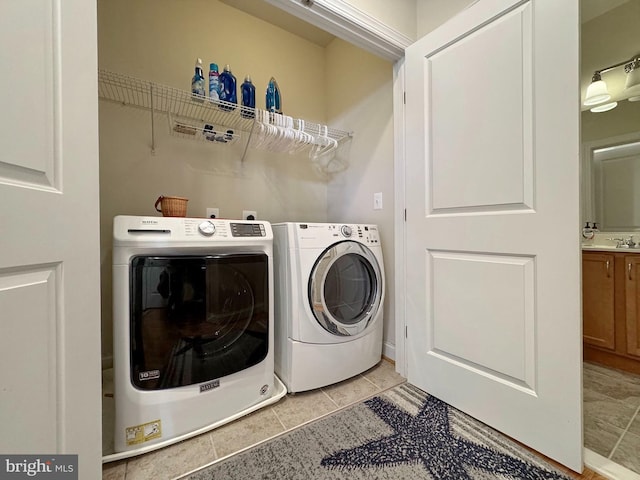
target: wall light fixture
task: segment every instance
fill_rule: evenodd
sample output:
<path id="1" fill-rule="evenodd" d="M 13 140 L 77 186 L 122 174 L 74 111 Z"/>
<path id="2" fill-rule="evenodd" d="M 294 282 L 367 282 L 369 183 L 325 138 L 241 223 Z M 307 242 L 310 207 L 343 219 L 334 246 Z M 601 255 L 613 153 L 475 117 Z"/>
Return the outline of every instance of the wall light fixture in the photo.
<path id="1" fill-rule="evenodd" d="M 595 71 L 592 78 L 592 82 L 588 87 L 583 105 L 591 107 L 590 111 L 595 112 L 604 112 L 612 109 L 617 106 L 617 102 L 609 102 L 612 97 L 608 90 L 605 82 L 602 78 L 602 74 L 623 66 L 626 74 L 625 88 L 622 93 L 623 97 L 631 101 L 640 101 L 640 54 L 629 59 L 602 69 Z"/>

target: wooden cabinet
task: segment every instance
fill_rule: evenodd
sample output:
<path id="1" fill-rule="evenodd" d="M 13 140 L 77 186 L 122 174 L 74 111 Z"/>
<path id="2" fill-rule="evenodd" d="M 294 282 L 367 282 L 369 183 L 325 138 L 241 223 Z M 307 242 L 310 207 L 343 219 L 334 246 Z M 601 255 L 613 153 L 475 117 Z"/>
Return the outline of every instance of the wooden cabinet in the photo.
<path id="1" fill-rule="evenodd" d="M 615 325 L 614 302 L 614 255 L 597 253 L 584 253 L 582 263 L 583 315 L 583 338 L 585 343 L 597 346 L 611 350 L 615 350 Z"/>
<path id="2" fill-rule="evenodd" d="M 625 275 L 626 317 L 626 342 L 627 340 L 626 350 L 628 354 L 640 357 L 640 281 L 640 255 L 629 255 L 625 256 Z"/>
<path id="3" fill-rule="evenodd" d="M 592 251 L 583 253 L 582 270 L 583 294 L 583 335 L 585 359 L 620 369 L 640 374 L 640 252 L 635 253 Z"/>

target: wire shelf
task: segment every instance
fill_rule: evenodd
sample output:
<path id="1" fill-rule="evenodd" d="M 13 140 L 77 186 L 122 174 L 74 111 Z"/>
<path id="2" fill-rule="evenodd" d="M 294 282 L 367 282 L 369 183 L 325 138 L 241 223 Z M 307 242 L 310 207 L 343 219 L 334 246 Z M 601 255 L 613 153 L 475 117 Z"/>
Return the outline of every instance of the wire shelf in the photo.
<path id="1" fill-rule="evenodd" d="M 235 130 L 203 122 L 195 122 L 189 118 L 175 117 L 171 114 L 168 114 L 169 127 L 171 135 L 181 138 L 205 142 L 209 142 L 222 145 L 229 145 L 237 142 L 242 136 Z"/>
<path id="2" fill-rule="evenodd" d="M 223 125 L 232 129 L 250 131 L 255 119 L 242 117 L 239 105 L 214 100 L 171 87 L 104 70 L 99 70 L 99 97 L 105 99 L 128 105 L 156 111 L 194 120 L 198 122 L 216 125 Z M 243 114 L 247 107 L 243 107 Z"/>
<path id="3" fill-rule="evenodd" d="M 197 95 L 183 90 L 99 68 L 98 74 L 99 84 L 99 98 L 152 111 L 152 136 L 154 135 L 153 112 L 166 113 L 169 119 L 169 127 L 171 135 L 219 144 L 236 142 L 240 136 L 239 132 L 247 133 L 247 141 L 244 156 L 248 147 L 270 149 L 275 142 L 262 142 L 250 141 L 254 131 L 262 125 L 279 124 L 279 129 L 288 128 L 283 120 L 289 117 Z M 301 128 L 311 139 L 308 143 L 313 146 L 324 147 L 328 138 L 337 145 L 353 136 L 350 132 L 294 118 L 291 123 L 297 126 L 298 132 Z M 275 152 L 295 151 L 295 148 L 289 149 L 283 147 L 280 142 L 277 149 L 271 148 Z M 216 132 L 222 132 L 222 136 L 207 134 L 208 125 Z M 152 137 L 152 151 L 156 141 Z"/>

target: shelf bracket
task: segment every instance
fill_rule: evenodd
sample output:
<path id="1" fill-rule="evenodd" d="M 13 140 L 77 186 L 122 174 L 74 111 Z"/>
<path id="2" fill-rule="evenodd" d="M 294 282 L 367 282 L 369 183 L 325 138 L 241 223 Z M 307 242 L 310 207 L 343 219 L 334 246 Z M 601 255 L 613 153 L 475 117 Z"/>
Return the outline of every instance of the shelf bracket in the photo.
<path id="1" fill-rule="evenodd" d="M 256 116 L 254 111 L 254 120 L 252 124 L 251 130 L 250 130 L 247 141 L 244 148 L 243 154 L 240 161 L 241 164 L 244 163 L 245 158 L 255 129 L 256 121 Z"/>
<path id="2" fill-rule="evenodd" d="M 155 136 L 154 113 L 154 92 L 153 85 L 154 84 L 150 83 L 150 99 L 151 131 L 151 153 L 155 155 Z"/>

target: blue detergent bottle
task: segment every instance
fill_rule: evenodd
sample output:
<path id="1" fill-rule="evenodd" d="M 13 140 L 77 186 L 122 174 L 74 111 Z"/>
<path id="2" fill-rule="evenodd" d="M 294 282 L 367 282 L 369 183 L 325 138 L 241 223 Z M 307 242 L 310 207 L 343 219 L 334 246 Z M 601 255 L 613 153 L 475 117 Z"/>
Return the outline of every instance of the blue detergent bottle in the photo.
<path id="1" fill-rule="evenodd" d="M 255 118 L 255 87 L 253 84 L 249 75 L 247 75 L 241 87 L 241 100 L 242 104 L 241 111 L 241 116 L 244 118 Z"/>
<path id="2" fill-rule="evenodd" d="M 237 94 L 236 79 L 230 69 L 229 65 L 225 65 L 223 72 L 219 76 L 220 89 L 219 92 L 219 99 L 222 101 L 237 104 Z M 234 105 L 220 105 L 220 108 L 227 111 L 236 109 Z"/>

